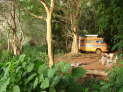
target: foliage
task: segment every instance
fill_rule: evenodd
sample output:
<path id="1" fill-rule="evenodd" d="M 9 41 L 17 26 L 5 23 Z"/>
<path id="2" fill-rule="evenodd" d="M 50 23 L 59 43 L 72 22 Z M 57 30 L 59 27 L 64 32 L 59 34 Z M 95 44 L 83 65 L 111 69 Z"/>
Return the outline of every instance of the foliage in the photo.
<path id="1" fill-rule="evenodd" d="M 108 77 L 109 77 L 107 81 L 100 80 L 93 78 L 88 79 L 84 79 L 84 82 L 80 84 L 77 80 L 85 74 L 85 70 L 79 67 L 72 69 L 69 64 L 62 62 L 54 65 L 50 68 L 48 68 L 47 48 L 45 34 L 47 29 L 44 27 L 45 23 L 37 19 L 30 17 L 28 13 L 32 13 L 37 16 L 41 16 L 45 17 L 46 13 L 43 6 L 41 5 L 40 0 L 16 0 L 18 5 L 20 9 L 17 13 L 21 19 L 20 21 L 23 23 L 23 28 L 25 39 L 30 39 L 36 41 L 36 45 L 32 46 L 26 43 L 23 48 L 23 54 L 19 56 L 14 56 L 9 52 L 5 50 L 0 51 L 0 92 L 123 92 L 123 66 L 113 68 Z M 76 17 L 73 23 L 79 27 L 77 32 L 80 34 L 86 34 L 95 33 L 104 36 L 106 40 L 112 48 L 112 50 L 118 50 L 123 51 L 123 35 L 122 37 L 123 29 L 123 0 L 79 0 L 83 2 L 80 6 L 81 10 L 78 15 L 80 17 Z M 59 54 L 70 51 L 69 47 L 70 47 L 72 41 L 71 38 L 71 28 L 70 30 L 71 25 L 70 16 L 79 13 L 75 7 L 75 3 L 70 0 L 56 0 L 59 5 L 55 7 L 53 18 L 53 41 L 55 49 L 55 54 Z M 8 10 L 6 3 L 0 3 L 0 16 L 4 17 L 4 15 L 8 16 L 8 12 L 10 8 Z M 2 50 L 5 46 L 2 48 L 2 45 L 5 44 L 6 35 L 4 35 L 1 30 L 0 36 L 1 34 L 0 45 Z M 48 6 L 49 4 L 49 0 L 45 0 Z M 0 22 L 3 22 L 3 19 L 0 19 Z M 43 45 L 39 47 L 39 43 Z M 78 0 L 73 0 L 76 1 Z M 37 44 L 38 41 L 38 46 Z"/>
<path id="2" fill-rule="evenodd" d="M 47 55 L 47 45 L 40 45 L 42 46 L 38 45 L 33 45 L 35 46 L 28 44 L 30 43 L 28 43 L 24 45 L 23 48 L 23 53 L 26 53 L 24 54 L 31 56 L 29 55 L 34 56 L 38 56 L 39 54 L 39 53 L 43 52 L 41 53 L 46 53 Z"/>
<path id="3" fill-rule="evenodd" d="M 81 9 L 82 7 L 81 12 L 81 19 L 78 21 L 80 22 L 79 25 L 79 33 L 80 35 L 85 34 L 98 34 L 98 30 L 97 19 L 97 10 L 96 6 L 98 6 L 97 1 L 98 0 L 82 0 L 83 4 L 82 2 L 82 6 Z"/>
<path id="4" fill-rule="evenodd" d="M 43 60 L 36 58 L 27 56 L 24 54 L 21 55 L 16 57 L 12 57 L 8 59 L 5 60 L 4 63 L 0 62 L 0 92 L 75 92 L 76 89 L 78 91 L 76 92 L 81 92 L 81 86 L 76 80 L 81 77 L 85 74 L 85 70 L 84 70 L 81 68 L 76 68 L 71 71 L 71 67 L 70 65 L 63 62 L 61 62 L 57 64 L 55 64 L 52 68 L 48 68 L 48 66 L 44 58 L 41 59 Z M 40 55 L 43 56 L 43 54 Z"/>
<path id="5" fill-rule="evenodd" d="M 2 63 L 3 62 L 4 64 L 4 61 L 8 61 L 12 56 L 12 55 L 9 51 L 5 50 L 1 50 L 3 51 L 0 51 L 0 62 Z"/>
<path id="6" fill-rule="evenodd" d="M 101 92 L 101 90 L 100 90 L 102 86 L 102 84 L 100 84 L 104 81 L 97 78 L 86 78 L 82 80 L 84 80 L 83 84 L 82 82 L 83 92 Z"/>
<path id="7" fill-rule="evenodd" d="M 122 2 L 123 4 L 122 0 L 107 0 L 109 1 L 103 0 L 99 0 L 97 8 L 97 24 L 99 28 L 99 33 L 104 36 L 106 40 L 109 44 L 111 48 L 115 45 L 115 48 L 114 46 L 113 50 L 116 49 L 121 49 L 123 47 L 122 43 L 122 39 L 123 39 L 121 35 L 123 31 L 123 21 L 122 23 L 123 19 L 123 13 L 122 9 L 123 9 L 122 5 L 123 7 Z"/>
<path id="8" fill-rule="evenodd" d="M 119 66 L 121 67 L 114 67 L 113 69 L 109 74 L 109 81 L 106 83 L 105 84 L 102 88 L 103 88 L 103 91 L 108 92 L 122 92 L 123 90 L 123 85 L 122 87 L 123 83 L 123 66 Z"/>

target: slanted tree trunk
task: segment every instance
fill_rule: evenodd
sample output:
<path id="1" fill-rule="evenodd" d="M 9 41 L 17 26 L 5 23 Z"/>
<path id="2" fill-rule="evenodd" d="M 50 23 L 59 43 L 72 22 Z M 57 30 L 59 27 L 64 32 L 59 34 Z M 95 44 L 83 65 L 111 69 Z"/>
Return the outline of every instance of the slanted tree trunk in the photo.
<path id="1" fill-rule="evenodd" d="M 53 60 L 54 62 L 53 57 L 53 53 L 52 40 L 52 12 L 50 10 L 47 14 L 47 20 L 46 18 L 47 28 L 47 37 L 48 51 L 49 62 L 49 66 L 50 68 L 53 64 Z"/>
<path id="2" fill-rule="evenodd" d="M 77 37 L 78 39 L 77 32 L 77 27 L 75 26 L 74 25 L 72 29 L 73 33 L 73 38 L 71 50 L 71 54 L 78 54 L 78 41 Z"/>

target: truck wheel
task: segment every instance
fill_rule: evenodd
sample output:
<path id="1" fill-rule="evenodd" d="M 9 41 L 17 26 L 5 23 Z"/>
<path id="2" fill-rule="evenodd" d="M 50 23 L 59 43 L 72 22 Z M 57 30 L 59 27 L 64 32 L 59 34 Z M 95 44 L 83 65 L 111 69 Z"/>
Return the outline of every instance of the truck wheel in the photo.
<path id="1" fill-rule="evenodd" d="M 102 50 L 98 48 L 97 50 L 96 48 L 96 54 L 98 54 L 98 55 L 102 53 Z"/>

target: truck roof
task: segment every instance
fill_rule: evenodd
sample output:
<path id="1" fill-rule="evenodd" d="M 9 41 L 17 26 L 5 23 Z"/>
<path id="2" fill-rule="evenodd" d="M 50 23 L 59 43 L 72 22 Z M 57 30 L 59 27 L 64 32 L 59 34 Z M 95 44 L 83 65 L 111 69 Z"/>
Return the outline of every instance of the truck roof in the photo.
<path id="1" fill-rule="evenodd" d="M 82 35 L 84 36 L 80 36 L 79 39 L 89 39 L 94 40 L 99 39 L 97 40 L 105 39 L 102 37 L 97 36 L 99 35 Z"/>
<path id="2" fill-rule="evenodd" d="M 80 35 L 82 38 L 83 36 L 90 37 L 97 37 L 99 35 L 96 34 L 94 35 Z"/>

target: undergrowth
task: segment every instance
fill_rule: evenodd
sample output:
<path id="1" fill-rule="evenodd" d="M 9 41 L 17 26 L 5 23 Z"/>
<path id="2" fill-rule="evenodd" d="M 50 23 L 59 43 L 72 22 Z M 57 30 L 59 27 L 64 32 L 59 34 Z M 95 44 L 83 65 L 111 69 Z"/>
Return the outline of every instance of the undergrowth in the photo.
<path id="1" fill-rule="evenodd" d="M 4 51 L 0 52 L 0 92 L 123 92 L 123 66 L 117 66 L 112 69 L 108 76 L 108 80 L 106 81 L 103 80 L 99 80 L 95 78 L 90 78 L 84 79 L 84 82 L 78 82 L 79 78 L 81 78 L 85 75 L 86 71 L 82 68 L 81 67 L 73 68 L 69 64 L 62 62 L 55 64 L 50 68 L 48 66 L 48 59 L 46 51 L 43 51 L 39 48 L 27 47 L 23 49 L 24 51 L 24 53 L 22 55 L 18 56 L 13 56 L 10 52 L 6 51 Z"/>
<path id="2" fill-rule="evenodd" d="M 84 69 L 79 67 L 77 68 L 72 69 L 70 65 L 63 62 L 58 63 L 53 65 L 52 68 L 48 68 L 46 55 L 41 53 L 40 57 L 36 58 L 27 56 L 24 54 L 21 55 L 16 57 L 11 55 L 6 59 L 2 59 L 2 61 L 0 61 L 0 92 L 73 92 L 78 91 L 76 92 L 81 92 L 82 88 L 80 84 L 77 81 L 77 79 L 81 77 L 85 74 L 85 70 Z"/>

